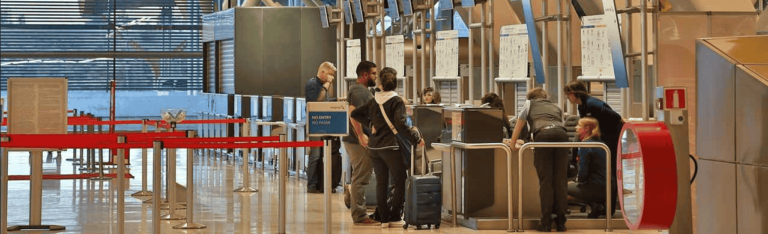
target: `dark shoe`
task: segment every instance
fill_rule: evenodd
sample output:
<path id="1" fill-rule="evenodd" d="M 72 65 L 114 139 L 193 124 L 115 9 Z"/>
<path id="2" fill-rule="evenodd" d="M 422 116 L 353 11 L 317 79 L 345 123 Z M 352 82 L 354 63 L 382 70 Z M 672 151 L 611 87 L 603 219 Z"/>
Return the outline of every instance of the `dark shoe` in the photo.
<path id="1" fill-rule="evenodd" d="M 565 216 L 566 215 L 556 215 L 558 216 L 554 219 L 557 232 L 565 232 L 566 230 L 565 224 L 567 219 Z"/>
<path id="2" fill-rule="evenodd" d="M 594 205 L 593 205 L 589 214 L 588 213 L 588 218 L 594 219 L 598 218 L 602 215 L 604 215 L 606 210 L 605 209 L 604 205 L 600 204 L 596 204 Z"/>
<path id="3" fill-rule="evenodd" d="M 542 232 L 551 232 L 551 226 L 549 225 L 544 225 L 540 224 L 537 229 L 537 231 Z"/>
<path id="4" fill-rule="evenodd" d="M 315 188 L 308 188 L 307 191 L 307 193 L 322 193 L 321 191 Z"/>

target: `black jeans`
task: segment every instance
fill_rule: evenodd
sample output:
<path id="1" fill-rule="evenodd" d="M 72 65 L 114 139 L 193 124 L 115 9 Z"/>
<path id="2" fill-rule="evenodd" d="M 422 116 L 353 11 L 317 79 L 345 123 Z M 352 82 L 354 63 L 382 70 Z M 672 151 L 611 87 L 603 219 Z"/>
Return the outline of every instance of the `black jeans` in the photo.
<path id="1" fill-rule="evenodd" d="M 561 220 L 557 220 L 558 223 L 565 223 L 565 215 L 567 207 L 567 181 L 568 159 L 568 148 L 536 148 L 534 151 L 534 163 L 540 183 L 540 194 L 542 216 L 540 224 L 549 226 L 552 222 L 552 214 L 556 214 Z M 568 136 L 564 128 L 553 128 L 539 131 L 534 137 L 534 141 L 539 142 L 568 142 Z"/>
<path id="2" fill-rule="evenodd" d="M 385 223 L 391 220 L 398 220 L 398 217 L 403 208 L 405 199 L 405 181 L 407 176 L 405 166 L 403 162 L 402 156 L 398 150 L 372 150 L 371 155 L 374 172 L 376 175 L 376 187 L 377 209 L 379 213 L 381 222 Z M 394 181 L 394 192 L 392 195 L 392 202 L 391 209 L 387 202 L 387 194 L 390 175 Z"/>
<path id="3" fill-rule="evenodd" d="M 320 191 L 324 191 L 323 182 L 324 173 L 323 156 L 323 151 L 322 146 L 318 148 L 311 148 L 307 170 L 307 189 L 316 189 Z M 339 185 L 341 178 L 341 156 L 340 151 L 341 143 L 338 137 L 333 137 L 331 142 L 332 162 L 332 175 L 331 188 L 335 189 Z M 313 141 L 327 139 L 325 138 L 312 138 Z"/>
<path id="4" fill-rule="evenodd" d="M 617 201 L 618 197 L 618 191 L 623 191 L 623 189 L 618 188 L 617 181 L 617 162 L 618 154 L 617 156 L 618 141 L 618 137 L 614 138 L 612 137 L 610 138 L 605 138 L 604 140 L 605 144 L 609 147 L 611 155 L 611 191 L 611 195 L 612 199 L 611 204 L 611 214 L 614 214 L 617 207 L 619 205 Z"/>

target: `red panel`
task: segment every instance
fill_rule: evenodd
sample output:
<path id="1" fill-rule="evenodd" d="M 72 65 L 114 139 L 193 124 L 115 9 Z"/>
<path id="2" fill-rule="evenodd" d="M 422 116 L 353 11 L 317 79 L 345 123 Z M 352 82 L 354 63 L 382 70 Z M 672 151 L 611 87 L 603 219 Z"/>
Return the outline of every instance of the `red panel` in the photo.
<path id="1" fill-rule="evenodd" d="M 619 198 L 626 224 L 632 230 L 638 230 L 642 229 L 653 230 L 669 229 L 675 216 L 677 201 L 677 185 L 676 158 L 672 140 L 666 125 L 662 122 L 644 122 L 640 123 L 626 123 L 621 132 L 632 131 L 637 138 L 640 147 L 639 152 L 621 156 L 617 162 L 618 174 L 618 188 L 623 188 L 622 159 L 642 157 L 644 177 L 644 194 L 639 216 L 636 223 L 630 223 L 624 210 L 624 197 Z M 619 144 L 618 152 L 622 152 L 622 144 Z"/>

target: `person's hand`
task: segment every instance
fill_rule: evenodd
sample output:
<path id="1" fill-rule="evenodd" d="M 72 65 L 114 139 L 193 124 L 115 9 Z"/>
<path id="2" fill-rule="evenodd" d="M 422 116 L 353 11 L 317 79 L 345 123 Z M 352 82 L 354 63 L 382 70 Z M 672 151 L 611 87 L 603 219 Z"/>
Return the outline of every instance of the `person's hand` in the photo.
<path id="1" fill-rule="evenodd" d="M 511 140 L 512 139 L 503 139 L 503 143 L 507 145 L 508 147 L 512 147 Z"/>
<path id="2" fill-rule="evenodd" d="M 522 140 L 518 139 L 515 145 L 515 149 L 519 149 L 518 150 L 522 148 L 522 147 L 525 142 Z"/>
<path id="3" fill-rule="evenodd" d="M 366 147 L 364 148 L 368 148 L 368 137 L 365 135 L 364 135 L 358 139 L 361 146 Z"/>
<path id="4" fill-rule="evenodd" d="M 323 83 L 323 87 L 327 90 L 331 90 L 330 89 L 332 85 L 332 82 L 330 81 L 326 81 L 328 82 Z"/>

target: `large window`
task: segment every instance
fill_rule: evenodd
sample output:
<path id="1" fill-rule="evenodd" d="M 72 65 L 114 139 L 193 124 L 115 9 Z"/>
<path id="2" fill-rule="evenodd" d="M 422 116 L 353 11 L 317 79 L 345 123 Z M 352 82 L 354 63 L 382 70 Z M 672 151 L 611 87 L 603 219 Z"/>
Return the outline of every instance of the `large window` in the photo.
<path id="1" fill-rule="evenodd" d="M 201 37 L 201 15 L 213 12 L 213 0 L 0 0 L 0 76 L 0 89 L 6 90 L 8 77 L 68 77 L 70 90 L 107 90 L 109 80 L 117 79 L 117 88 L 124 90 L 202 90 L 203 68 L 203 59 Z"/>

